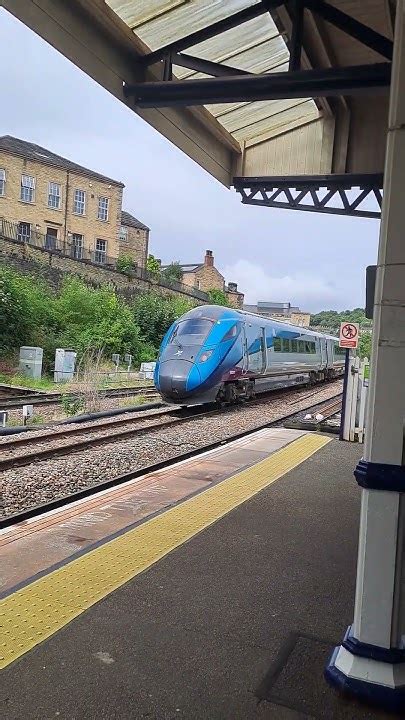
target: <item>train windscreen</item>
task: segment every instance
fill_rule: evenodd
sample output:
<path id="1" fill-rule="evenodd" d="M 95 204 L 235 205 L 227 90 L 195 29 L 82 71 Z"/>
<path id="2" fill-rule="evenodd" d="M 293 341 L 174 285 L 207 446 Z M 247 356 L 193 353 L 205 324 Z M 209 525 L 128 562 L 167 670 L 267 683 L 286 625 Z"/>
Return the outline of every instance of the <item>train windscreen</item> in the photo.
<path id="1" fill-rule="evenodd" d="M 214 323 L 210 320 L 199 318 L 193 318 L 179 322 L 174 331 L 169 342 L 174 342 L 178 341 L 187 344 L 197 345 L 202 344 L 210 331 Z"/>

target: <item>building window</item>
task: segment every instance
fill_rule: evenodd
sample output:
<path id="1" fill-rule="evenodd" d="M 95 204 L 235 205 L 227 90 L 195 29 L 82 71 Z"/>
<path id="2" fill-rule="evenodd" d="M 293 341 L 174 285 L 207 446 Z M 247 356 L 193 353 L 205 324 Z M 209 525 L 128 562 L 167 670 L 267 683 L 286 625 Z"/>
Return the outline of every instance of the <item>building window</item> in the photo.
<path id="1" fill-rule="evenodd" d="M 109 202 L 109 198 L 105 197 L 99 197 L 98 204 L 98 219 L 104 221 L 108 221 Z"/>
<path id="2" fill-rule="evenodd" d="M 31 238 L 31 224 L 26 222 L 19 222 L 18 225 L 18 240 L 22 242 L 29 242 Z"/>
<path id="3" fill-rule="evenodd" d="M 5 194 L 6 174 L 5 170 L 4 169 L 0 169 L 0 196 L 4 196 Z"/>
<path id="4" fill-rule="evenodd" d="M 82 234 L 74 233 L 73 232 L 72 237 L 71 254 L 74 259 L 82 259 L 83 257 L 84 236 Z"/>
<path id="5" fill-rule="evenodd" d="M 25 175 L 21 175 L 21 191 L 20 198 L 23 202 L 32 203 L 35 201 L 35 178 L 31 176 Z"/>
<path id="6" fill-rule="evenodd" d="M 119 236 L 119 240 L 124 242 L 127 240 L 128 232 L 128 228 L 124 226 L 121 226 L 120 229 Z"/>
<path id="7" fill-rule="evenodd" d="M 60 209 L 61 203 L 61 185 L 53 182 L 48 182 L 48 207 L 55 209 Z"/>
<path id="8" fill-rule="evenodd" d="M 102 239 L 97 239 L 96 241 L 95 254 L 95 262 L 100 264 L 104 264 L 106 261 L 107 241 Z"/>
<path id="9" fill-rule="evenodd" d="M 76 189 L 74 193 L 74 198 L 73 213 L 80 215 L 85 215 L 85 211 L 86 195 L 85 191 Z"/>

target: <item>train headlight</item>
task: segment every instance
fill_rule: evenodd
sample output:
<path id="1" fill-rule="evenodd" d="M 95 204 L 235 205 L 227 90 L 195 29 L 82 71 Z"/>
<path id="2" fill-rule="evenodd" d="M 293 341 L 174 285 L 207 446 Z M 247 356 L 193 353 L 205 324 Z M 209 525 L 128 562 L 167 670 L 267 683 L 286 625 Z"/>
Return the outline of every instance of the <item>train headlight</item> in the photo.
<path id="1" fill-rule="evenodd" d="M 213 350 L 207 350 L 202 353 L 199 359 L 200 362 L 203 363 L 207 361 L 211 356 L 213 352 Z"/>

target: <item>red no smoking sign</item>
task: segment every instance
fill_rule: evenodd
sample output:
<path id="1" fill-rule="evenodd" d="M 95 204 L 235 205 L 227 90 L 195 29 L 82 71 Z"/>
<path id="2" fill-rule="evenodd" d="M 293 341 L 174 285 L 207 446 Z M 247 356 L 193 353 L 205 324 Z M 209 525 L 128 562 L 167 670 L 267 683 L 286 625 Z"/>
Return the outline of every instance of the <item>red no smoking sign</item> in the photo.
<path id="1" fill-rule="evenodd" d="M 359 323 L 342 322 L 340 328 L 339 342 L 339 346 L 345 348 L 357 348 L 358 343 L 359 331 Z"/>

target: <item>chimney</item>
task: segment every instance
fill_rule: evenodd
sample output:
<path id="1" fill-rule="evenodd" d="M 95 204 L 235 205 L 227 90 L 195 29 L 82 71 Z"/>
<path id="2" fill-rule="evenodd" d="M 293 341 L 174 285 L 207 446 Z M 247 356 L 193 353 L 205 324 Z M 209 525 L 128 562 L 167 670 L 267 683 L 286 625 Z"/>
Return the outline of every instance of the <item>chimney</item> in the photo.
<path id="1" fill-rule="evenodd" d="M 237 292 L 237 283 L 231 282 L 229 282 L 228 285 L 228 291 L 231 292 Z"/>
<path id="2" fill-rule="evenodd" d="M 212 250 L 206 250 L 205 259 L 204 258 L 204 263 L 206 267 L 213 267 L 214 263 L 214 259 Z"/>

